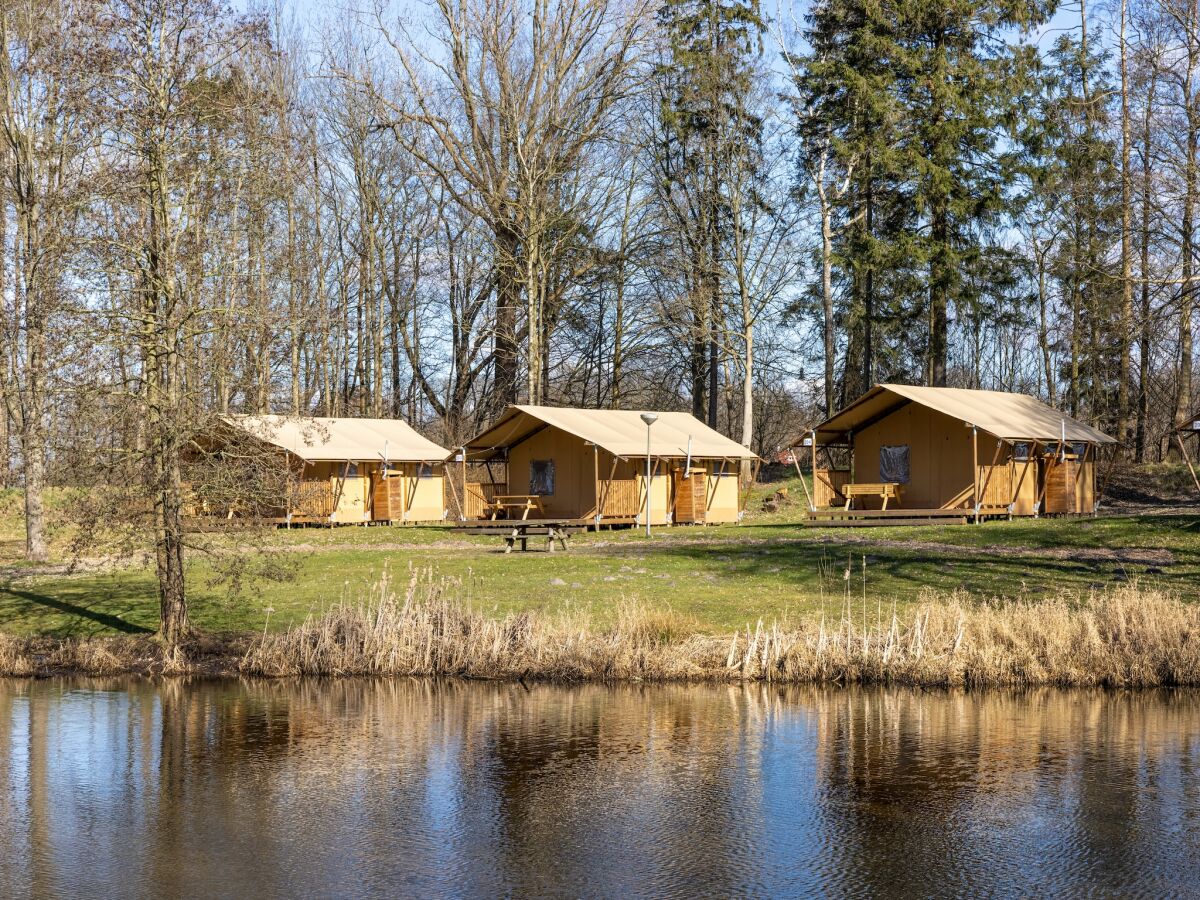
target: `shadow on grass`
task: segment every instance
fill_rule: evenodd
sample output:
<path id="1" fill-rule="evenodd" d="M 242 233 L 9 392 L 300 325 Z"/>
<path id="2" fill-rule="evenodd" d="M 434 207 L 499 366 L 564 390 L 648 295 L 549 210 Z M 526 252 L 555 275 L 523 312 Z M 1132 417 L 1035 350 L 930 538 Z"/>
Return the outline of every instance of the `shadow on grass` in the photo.
<path id="1" fill-rule="evenodd" d="M 723 576 L 748 585 L 766 576 L 809 592 L 820 588 L 824 578 L 826 590 L 840 591 L 845 570 L 850 569 L 849 581 L 857 592 L 862 581 L 862 560 L 865 555 L 867 583 L 875 590 L 897 593 L 902 598 L 916 597 L 924 587 L 947 591 L 961 588 L 973 593 L 1006 596 L 1051 594 L 1061 589 L 1090 590 L 1137 578 L 1167 587 L 1188 588 L 1198 572 L 1192 556 L 1161 568 L 1112 560 L 1075 559 L 1068 556 L 1043 556 L 1031 548 L 1029 553 L 978 554 L 964 546 L 962 554 L 943 550 L 923 551 L 919 544 L 906 548 L 872 546 L 869 541 L 861 543 L 779 543 L 749 546 L 732 542 L 701 545 L 663 543 L 645 551 L 645 557 L 680 563 L 686 560 L 700 568 L 718 569 Z"/>
<path id="2" fill-rule="evenodd" d="M 152 634 L 153 629 L 131 623 L 113 615 L 95 610 L 42 594 L 15 588 L 11 586 L 4 587 L 4 592 L 29 603 L 44 607 L 68 615 L 90 620 L 113 630 L 128 634 Z"/>

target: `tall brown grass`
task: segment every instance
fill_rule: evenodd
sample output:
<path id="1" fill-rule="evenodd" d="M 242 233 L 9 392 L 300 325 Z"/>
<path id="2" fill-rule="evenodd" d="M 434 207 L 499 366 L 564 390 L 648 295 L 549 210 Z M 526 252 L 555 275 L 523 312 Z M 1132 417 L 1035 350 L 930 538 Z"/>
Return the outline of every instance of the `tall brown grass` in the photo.
<path id="1" fill-rule="evenodd" d="M 258 636 L 241 659 L 241 672 L 263 676 L 328 675 L 445 675 L 483 678 L 585 680 L 764 680 L 782 682 L 900 683 L 934 685 L 1096 685 L 1133 687 L 1200 684 L 1200 607 L 1158 590 L 1129 585 L 1097 593 L 1035 601 L 981 602 L 964 593 L 925 596 L 910 611 L 884 616 L 878 603 L 872 615 L 855 616 L 848 596 L 839 619 L 789 625 L 759 623 L 726 637 L 694 633 L 681 618 L 630 602 L 619 602 L 610 625 L 599 625 L 584 615 L 511 614 L 499 620 L 462 601 L 457 583 L 415 571 L 399 593 L 386 577 L 361 602 L 344 602 L 294 628 Z"/>
<path id="2" fill-rule="evenodd" d="M 152 636 L 112 636 L 77 638 L 63 638 L 48 636 L 19 637 L 0 633 L 0 677 L 40 677 L 75 674 L 101 677 L 132 674 L 150 676 L 197 675 L 236 675 L 249 639 L 245 636 L 198 636 L 187 647 L 169 651 Z"/>

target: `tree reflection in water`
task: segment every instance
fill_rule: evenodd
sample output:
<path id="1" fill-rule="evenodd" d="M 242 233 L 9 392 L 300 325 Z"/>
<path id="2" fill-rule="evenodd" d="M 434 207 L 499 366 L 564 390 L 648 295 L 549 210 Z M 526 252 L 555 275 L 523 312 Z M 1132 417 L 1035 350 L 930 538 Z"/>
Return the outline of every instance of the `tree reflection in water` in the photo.
<path id="1" fill-rule="evenodd" d="M 1186 892 L 1200 881 L 1200 695 L 1184 692 L 1122 693 L 1042 690 L 980 693 L 757 686 L 547 686 L 427 681 L 161 682 L 115 680 L 0 683 L 0 893 L 40 895 L 113 892 L 137 895 L 435 894 L 592 895 L 799 893 L 923 895 L 954 893 Z"/>

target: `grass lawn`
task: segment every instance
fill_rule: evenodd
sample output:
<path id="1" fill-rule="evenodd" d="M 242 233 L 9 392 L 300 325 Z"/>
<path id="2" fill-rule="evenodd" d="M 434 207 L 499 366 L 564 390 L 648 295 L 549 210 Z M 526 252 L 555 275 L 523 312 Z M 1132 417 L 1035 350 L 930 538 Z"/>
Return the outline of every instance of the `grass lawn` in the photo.
<path id="1" fill-rule="evenodd" d="M 861 603 L 864 556 L 869 603 L 911 603 L 925 589 L 966 589 L 980 596 L 1039 597 L 1066 589 L 1085 590 L 1132 578 L 1173 589 L 1188 599 L 1200 599 L 1200 518 L 1194 516 L 1014 521 L 980 525 L 845 529 L 800 527 L 804 495 L 795 479 L 788 486 L 801 500 L 772 515 L 758 512 L 760 497 L 752 499 L 744 526 L 658 529 L 650 542 L 636 530 L 579 535 L 569 553 L 502 553 L 499 538 L 467 536 L 448 528 L 374 528 L 299 529 L 272 532 L 267 539 L 292 572 L 288 581 L 254 581 L 233 597 L 215 578 L 211 562 L 196 555 L 188 565 L 193 623 L 210 631 L 260 630 L 268 620 L 272 629 L 294 622 L 343 598 L 361 598 L 386 570 L 400 591 L 412 565 L 461 581 L 465 593 L 478 608 L 499 613 L 530 609 L 553 611 L 582 608 L 603 619 L 622 597 L 668 607 L 701 630 L 727 630 L 762 619 L 816 616 L 824 604 L 833 615 L 848 586 L 843 576 L 849 563 L 851 594 Z M 99 574 L 33 574 L 16 560 L 21 534 L 10 514 L 0 535 L 5 574 L 0 584 L 0 630 L 15 633 L 95 634 L 154 629 L 158 615 L 153 572 L 141 566 Z"/>

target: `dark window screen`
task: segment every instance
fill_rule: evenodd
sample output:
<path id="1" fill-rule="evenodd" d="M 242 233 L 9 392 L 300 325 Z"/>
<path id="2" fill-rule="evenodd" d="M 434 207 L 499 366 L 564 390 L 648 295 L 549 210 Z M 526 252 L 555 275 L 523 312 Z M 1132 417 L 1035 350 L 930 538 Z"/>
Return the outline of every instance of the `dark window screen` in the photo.
<path id="1" fill-rule="evenodd" d="M 910 480 L 909 445 L 881 446 L 879 468 L 881 482 L 893 482 L 903 484 L 908 484 Z"/>
<path id="2" fill-rule="evenodd" d="M 554 494 L 554 460 L 531 460 L 530 465 L 530 476 L 529 480 L 530 494 L 542 496 Z"/>

